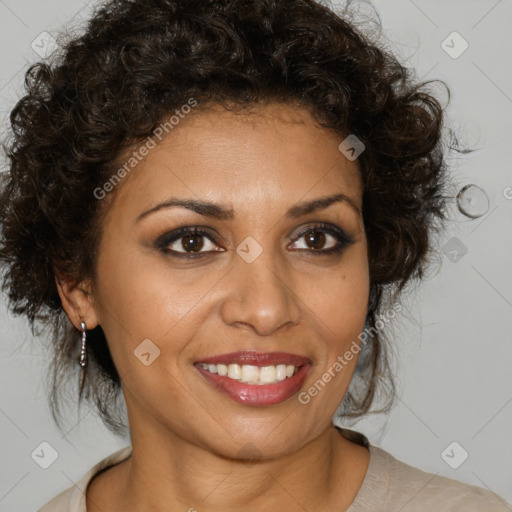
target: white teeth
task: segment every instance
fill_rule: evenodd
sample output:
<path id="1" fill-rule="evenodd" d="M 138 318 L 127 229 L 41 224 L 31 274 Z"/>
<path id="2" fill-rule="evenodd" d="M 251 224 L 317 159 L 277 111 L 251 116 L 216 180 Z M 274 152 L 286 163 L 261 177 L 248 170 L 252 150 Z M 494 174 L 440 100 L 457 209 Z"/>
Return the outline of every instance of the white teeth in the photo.
<path id="1" fill-rule="evenodd" d="M 283 364 L 281 364 L 276 366 L 276 378 L 278 381 L 282 381 L 283 380 L 287 377 L 286 372 L 287 367 Z"/>
<path id="2" fill-rule="evenodd" d="M 201 367 L 212 373 L 216 373 L 222 376 L 226 376 L 232 379 L 253 385 L 257 384 L 261 385 L 277 383 L 293 376 L 298 371 L 299 366 L 280 364 L 276 366 L 268 366 L 260 367 L 252 365 L 248 365 L 228 364 L 230 365 L 218 364 L 219 365 L 201 363 Z"/>
<path id="3" fill-rule="evenodd" d="M 230 364 L 228 367 L 228 372 L 227 376 L 232 379 L 239 380 L 241 379 L 241 367 L 237 364 Z"/>
<path id="4" fill-rule="evenodd" d="M 257 366 L 247 365 L 243 365 L 241 368 L 241 381 L 246 383 L 253 384 L 257 384 L 259 377 L 259 369 Z"/>
<path id="5" fill-rule="evenodd" d="M 262 367 L 260 370 L 260 381 L 266 383 L 271 383 L 275 381 L 276 379 L 276 368 L 273 366 L 265 366 L 267 367 Z"/>

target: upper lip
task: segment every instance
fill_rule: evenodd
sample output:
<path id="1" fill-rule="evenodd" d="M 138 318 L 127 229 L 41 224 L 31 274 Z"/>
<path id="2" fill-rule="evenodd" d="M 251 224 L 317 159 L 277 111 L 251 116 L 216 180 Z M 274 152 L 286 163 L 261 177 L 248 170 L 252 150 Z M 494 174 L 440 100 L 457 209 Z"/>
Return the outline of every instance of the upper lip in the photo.
<path id="1" fill-rule="evenodd" d="M 261 366 L 274 366 L 280 364 L 299 366 L 310 363 L 310 359 L 305 357 L 294 354 L 282 352 L 274 352 L 260 353 L 253 351 L 239 351 L 205 358 L 197 361 L 196 364 L 204 363 L 205 364 L 231 364 Z"/>

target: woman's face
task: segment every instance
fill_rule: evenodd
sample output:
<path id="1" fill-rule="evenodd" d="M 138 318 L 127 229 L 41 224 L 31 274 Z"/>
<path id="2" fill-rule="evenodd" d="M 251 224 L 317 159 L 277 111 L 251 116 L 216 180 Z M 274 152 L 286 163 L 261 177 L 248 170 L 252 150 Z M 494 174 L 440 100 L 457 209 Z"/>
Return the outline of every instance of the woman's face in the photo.
<path id="1" fill-rule="evenodd" d="M 343 138 L 316 124 L 306 110 L 289 105 L 275 104 L 257 107 L 250 113 L 230 113 L 219 107 L 187 116 L 157 144 L 121 183 L 104 223 L 92 304 L 96 322 L 102 326 L 123 385 L 133 441 L 142 436 L 149 442 L 177 438 L 225 456 L 236 457 L 250 449 L 262 458 L 273 457 L 296 450 L 331 426 L 331 418 L 346 392 L 358 358 L 336 365 L 364 327 L 369 291 L 367 247 L 362 217 L 362 185 L 356 161 L 350 161 L 337 149 Z M 294 377 L 287 377 L 282 365 L 302 367 Z M 184 226 L 200 229 L 201 233 L 172 234 Z M 224 364 L 208 370 L 197 363 L 215 360 Z M 168 205 L 172 201 L 189 201 L 190 207 Z M 320 379 L 316 394 L 306 392 Z M 349 200 L 323 200 L 343 195 Z M 237 380 L 239 369 L 248 384 Z M 277 384 L 256 384 L 281 379 Z"/>

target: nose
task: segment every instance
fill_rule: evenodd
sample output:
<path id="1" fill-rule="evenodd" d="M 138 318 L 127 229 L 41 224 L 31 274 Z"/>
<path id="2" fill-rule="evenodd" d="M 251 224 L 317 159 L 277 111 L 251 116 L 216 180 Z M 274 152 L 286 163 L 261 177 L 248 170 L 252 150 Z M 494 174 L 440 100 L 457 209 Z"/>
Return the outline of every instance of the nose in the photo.
<path id="1" fill-rule="evenodd" d="M 236 255 L 234 267 L 229 274 L 228 288 L 220 309 L 223 320 L 227 325 L 239 327 L 243 326 L 253 329 L 258 335 L 267 336 L 287 326 L 297 325 L 301 315 L 300 300 L 292 287 L 292 283 L 288 273 L 272 258 L 271 251 L 264 251 L 253 263 L 248 263 Z"/>

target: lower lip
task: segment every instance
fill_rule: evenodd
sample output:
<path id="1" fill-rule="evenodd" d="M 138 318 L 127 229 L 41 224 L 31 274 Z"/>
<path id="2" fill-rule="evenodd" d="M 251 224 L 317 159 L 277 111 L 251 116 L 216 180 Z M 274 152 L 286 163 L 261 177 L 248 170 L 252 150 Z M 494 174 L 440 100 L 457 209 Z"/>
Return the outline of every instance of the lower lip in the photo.
<path id="1" fill-rule="evenodd" d="M 310 368 L 310 364 L 306 364 L 301 366 L 295 375 L 284 380 L 273 384 L 256 385 L 252 385 L 210 372 L 199 365 L 195 365 L 197 369 L 213 387 L 222 392 L 235 401 L 243 404 L 256 406 L 277 404 L 286 400 L 299 391 L 305 379 Z"/>

